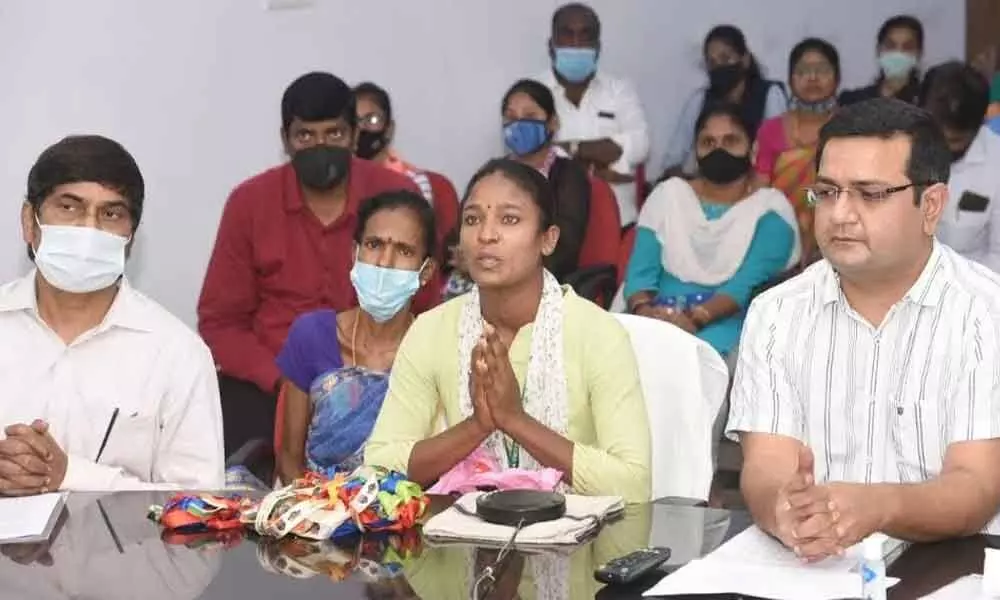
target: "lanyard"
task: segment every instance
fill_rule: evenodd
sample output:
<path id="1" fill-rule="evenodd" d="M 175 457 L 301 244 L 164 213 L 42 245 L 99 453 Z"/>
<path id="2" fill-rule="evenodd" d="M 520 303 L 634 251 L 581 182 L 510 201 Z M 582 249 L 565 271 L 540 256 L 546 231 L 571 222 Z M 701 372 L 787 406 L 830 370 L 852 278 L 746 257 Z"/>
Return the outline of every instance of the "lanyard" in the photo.
<path id="1" fill-rule="evenodd" d="M 505 456 L 508 468 L 513 469 L 519 468 L 520 464 L 520 445 L 507 434 L 502 434 L 502 438 Z M 525 401 L 528 376 L 527 369 L 524 376 L 524 382 L 521 387 L 520 395 L 520 399 L 523 407 Z M 530 369 L 531 357 L 529 356 L 528 368 Z"/>

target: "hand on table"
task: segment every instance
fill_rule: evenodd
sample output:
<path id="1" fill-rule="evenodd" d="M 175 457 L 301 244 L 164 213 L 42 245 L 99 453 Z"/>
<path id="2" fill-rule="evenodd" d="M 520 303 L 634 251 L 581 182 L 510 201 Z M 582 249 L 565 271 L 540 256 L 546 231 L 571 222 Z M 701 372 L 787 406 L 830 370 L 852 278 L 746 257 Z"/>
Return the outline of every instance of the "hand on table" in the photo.
<path id="1" fill-rule="evenodd" d="M 5 428 L 6 439 L 0 440 L 0 495 L 31 495 L 58 489 L 64 479 L 69 458 L 48 432 L 48 424 L 36 419 L 31 425 L 15 424 Z"/>

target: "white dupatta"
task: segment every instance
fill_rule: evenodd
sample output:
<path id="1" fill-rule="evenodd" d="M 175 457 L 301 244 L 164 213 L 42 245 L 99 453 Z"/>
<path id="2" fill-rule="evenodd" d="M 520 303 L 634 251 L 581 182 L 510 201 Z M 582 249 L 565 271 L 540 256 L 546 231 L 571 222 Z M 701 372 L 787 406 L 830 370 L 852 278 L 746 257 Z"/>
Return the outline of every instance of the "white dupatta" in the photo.
<path id="1" fill-rule="evenodd" d="M 681 178 L 672 178 L 656 187 L 646 202 L 639 217 L 638 225 L 653 230 L 662 248 L 661 261 L 665 270 L 682 281 L 717 287 L 732 278 L 742 264 L 753 240 L 758 222 L 767 212 L 775 212 L 793 228 L 795 241 L 786 269 L 794 266 L 800 259 L 800 247 L 798 222 L 793 208 L 782 192 L 772 188 L 761 188 L 746 198 L 737 202 L 718 219 L 711 220 L 706 217 L 700 201 L 690 184 Z"/>

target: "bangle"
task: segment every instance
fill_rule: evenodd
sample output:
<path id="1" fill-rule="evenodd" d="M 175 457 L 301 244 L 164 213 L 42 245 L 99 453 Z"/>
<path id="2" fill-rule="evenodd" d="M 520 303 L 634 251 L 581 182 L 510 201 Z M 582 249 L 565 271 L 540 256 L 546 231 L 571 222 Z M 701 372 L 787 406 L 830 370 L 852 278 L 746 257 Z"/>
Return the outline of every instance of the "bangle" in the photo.
<path id="1" fill-rule="evenodd" d="M 691 315 L 692 319 L 699 327 L 703 327 L 713 321 L 713 316 L 709 310 L 702 305 L 696 305 L 691 311 Z"/>

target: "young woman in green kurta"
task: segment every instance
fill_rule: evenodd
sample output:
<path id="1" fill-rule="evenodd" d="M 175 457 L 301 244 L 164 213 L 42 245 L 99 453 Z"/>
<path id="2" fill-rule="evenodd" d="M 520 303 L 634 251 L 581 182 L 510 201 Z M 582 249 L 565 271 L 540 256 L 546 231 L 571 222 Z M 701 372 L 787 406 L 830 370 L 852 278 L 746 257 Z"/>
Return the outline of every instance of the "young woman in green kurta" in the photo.
<path id="1" fill-rule="evenodd" d="M 366 462 L 405 471 L 410 478 L 427 487 L 482 445 L 501 465 L 526 469 L 553 468 L 563 472 L 563 482 L 571 492 L 590 495 L 620 495 L 628 502 L 648 502 L 651 491 L 649 427 L 634 356 L 628 335 L 615 317 L 563 287 L 543 268 L 543 258 L 552 252 L 558 240 L 559 229 L 552 225 L 554 200 L 546 179 L 532 168 L 504 158 L 489 162 L 473 177 L 462 206 L 459 243 L 476 288 L 420 316 L 410 328 L 397 353 L 384 405 L 366 449 Z M 446 427 L 435 435 L 442 416 Z"/>

